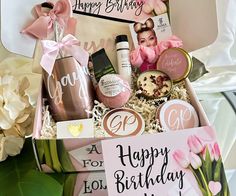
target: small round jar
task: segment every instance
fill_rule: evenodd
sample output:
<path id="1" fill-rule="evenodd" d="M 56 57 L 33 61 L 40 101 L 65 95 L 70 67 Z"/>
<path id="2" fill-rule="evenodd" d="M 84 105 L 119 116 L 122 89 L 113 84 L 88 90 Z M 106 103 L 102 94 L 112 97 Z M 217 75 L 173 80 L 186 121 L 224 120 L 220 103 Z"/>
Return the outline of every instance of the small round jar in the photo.
<path id="1" fill-rule="evenodd" d="M 97 96 L 99 101 L 103 103 L 106 107 L 113 108 L 119 108 L 126 104 L 130 97 L 131 93 L 131 89 L 129 83 L 120 76 L 116 74 L 108 74 L 101 77 L 101 78 L 96 89 Z"/>
<path id="2" fill-rule="evenodd" d="M 173 131 L 191 128 L 198 127 L 199 125 L 199 119 L 197 113 L 195 109 L 192 105 L 185 101 L 178 99 L 175 99 L 168 101 L 161 105 L 157 108 L 156 117 L 160 122 L 160 125 L 167 131 Z"/>
<path id="3" fill-rule="evenodd" d="M 170 49 L 166 49 L 160 56 L 157 62 L 157 69 L 162 71 L 169 75 L 173 82 L 179 82 L 188 77 L 188 76 L 193 66 L 192 59 L 188 53 L 184 50 L 180 48 L 168 48 Z"/>
<path id="4" fill-rule="evenodd" d="M 113 137 L 117 137 L 132 136 L 141 135 L 145 130 L 145 123 L 143 118 L 139 113 L 134 110 L 128 108 L 122 107 L 124 108 L 117 108 L 112 110 L 105 114 L 105 115 L 102 120 L 102 127 L 105 132 L 110 136 Z"/>
<path id="5" fill-rule="evenodd" d="M 149 71 L 147 71 L 143 72 L 138 78 L 137 83 L 138 92 L 139 91 L 141 92 L 139 93 L 148 98 L 154 99 L 168 96 L 171 92 L 172 88 L 172 81 L 169 76 L 165 73 L 161 71 L 153 70 Z"/>

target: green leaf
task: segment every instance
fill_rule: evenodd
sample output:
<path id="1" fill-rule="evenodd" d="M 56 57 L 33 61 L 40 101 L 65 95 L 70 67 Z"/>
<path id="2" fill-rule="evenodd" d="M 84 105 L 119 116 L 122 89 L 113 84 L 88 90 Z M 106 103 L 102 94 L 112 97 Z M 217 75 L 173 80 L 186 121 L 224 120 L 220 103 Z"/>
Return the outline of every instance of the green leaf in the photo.
<path id="1" fill-rule="evenodd" d="M 0 196 L 32 196 L 30 195 L 39 196 L 61 196 L 63 193 L 63 185 L 58 181 L 46 174 L 40 172 L 35 169 L 37 169 L 34 155 L 33 151 L 31 138 L 28 138 L 25 142 L 24 147 L 22 150 L 21 154 L 14 157 L 10 157 L 5 161 L 0 163 Z"/>
<path id="2" fill-rule="evenodd" d="M 223 185 L 222 188 L 221 194 L 222 193 L 221 195 L 224 196 L 230 196 L 229 188 L 228 185 L 227 180 L 225 174 L 224 167 L 223 169 L 223 164 L 221 164 L 221 169 L 223 172 L 221 174 L 221 184 Z"/>
<path id="3" fill-rule="evenodd" d="M 64 195 L 67 196 L 73 196 L 74 194 L 74 188 L 77 178 L 77 174 L 68 174 L 66 177 L 65 183 L 64 186 Z"/>
<path id="4" fill-rule="evenodd" d="M 71 161 L 69 160 L 71 160 L 69 155 L 67 151 L 65 149 L 64 144 L 62 140 L 57 140 L 57 149 L 59 157 L 59 160 L 62 166 L 63 170 L 63 171 L 68 172 L 74 172 L 75 170 L 75 169 Z"/>
<path id="5" fill-rule="evenodd" d="M 57 172 L 62 172 L 62 168 L 61 163 L 59 159 L 59 157 L 57 149 L 57 140 L 55 139 L 51 140 L 48 140 L 50 152 L 50 156 L 52 161 L 53 166 L 51 167 Z"/>
<path id="6" fill-rule="evenodd" d="M 33 140 L 34 144 L 35 143 L 37 150 L 38 157 L 40 162 L 44 162 L 43 161 L 45 155 L 43 154 L 45 154 L 44 149 L 44 140 Z"/>
<path id="7" fill-rule="evenodd" d="M 31 170 L 26 174 L 17 182 L 16 186 L 7 190 L 8 195 L 30 196 L 34 195 L 35 196 L 59 196 L 63 194 L 63 188 L 56 180 L 45 174 L 34 170 Z"/>
<path id="8" fill-rule="evenodd" d="M 221 158 L 219 159 L 218 160 L 215 167 L 214 172 L 214 181 L 216 181 L 220 182 L 221 175 L 221 171 L 222 159 Z"/>
<path id="9" fill-rule="evenodd" d="M 202 167 L 203 172 L 206 177 L 207 182 L 211 181 L 212 179 L 212 163 L 209 151 L 207 147 L 206 146 L 206 151 L 205 162 L 202 158 L 203 162 Z"/>

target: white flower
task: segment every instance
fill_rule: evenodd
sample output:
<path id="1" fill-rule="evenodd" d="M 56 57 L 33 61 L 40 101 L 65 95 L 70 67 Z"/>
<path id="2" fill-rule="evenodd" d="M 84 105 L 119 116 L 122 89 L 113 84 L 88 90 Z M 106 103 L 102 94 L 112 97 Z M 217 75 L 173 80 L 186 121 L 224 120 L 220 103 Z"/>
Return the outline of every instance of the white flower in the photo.
<path id="1" fill-rule="evenodd" d="M 4 136 L 2 133 L 0 136 L 0 161 L 4 161 L 7 157 L 8 155 L 13 156 L 19 154 L 22 148 L 24 143 L 24 139 L 23 138 L 12 135 L 8 136 Z"/>
<path id="2" fill-rule="evenodd" d="M 29 98 L 24 91 L 29 87 L 29 82 L 26 77 L 19 81 L 16 77 L 9 75 L 0 76 L 0 162 L 6 159 L 8 155 L 13 156 L 19 153 L 23 145 L 24 141 L 24 137 L 32 133 L 33 117 L 33 108 L 29 102 Z"/>
<path id="3" fill-rule="evenodd" d="M 14 126 L 15 122 L 19 120 L 20 119 L 25 118 L 25 109 L 30 106 L 28 99 L 25 94 L 24 92 L 27 87 L 28 89 L 29 83 L 28 81 L 25 77 L 22 81 L 18 81 L 15 77 L 7 75 L 0 77 L 0 128 L 4 130 L 9 129 L 13 126 Z M 27 115 L 29 116 L 29 112 Z"/>

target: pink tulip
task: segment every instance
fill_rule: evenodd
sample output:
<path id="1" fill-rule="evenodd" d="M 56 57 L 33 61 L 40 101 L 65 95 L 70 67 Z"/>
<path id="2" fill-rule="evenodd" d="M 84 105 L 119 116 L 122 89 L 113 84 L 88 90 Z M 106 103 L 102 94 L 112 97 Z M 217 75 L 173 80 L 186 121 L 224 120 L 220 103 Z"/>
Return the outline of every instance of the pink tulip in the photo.
<path id="1" fill-rule="evenodd" d="M 190 162 L 192 167 L 195 169 L 197 169 L 201 167 L 202 163 L 202 162 L 199 156 L 192 152 L 190 152 L 189 155 Z"/>
<path id="2" fill-rule="evenodd" d="M 218 161 L 221 155 L 220 156 L 220 151 L 219 146 L 216 142 L 213 147 L 214 151 L 214 158 L 217 162 Z"/>
<path id="3" fill-rule="evenodd" d="M 207 144 L 204 148 L 202 152 L 203 159 L 206 160 L 206 150 L 207 148 L 210 155 L 210 158 L 213 163 L 214 160 L 214 155 L 215 157 L 214 153 L 215 155 L 214 150 L 215 149 L 213 149 L 211 144 Z"/>
<path id="4" fill-rule="evenodd" d="M 157 0 L 155 5 L 154 8 L 154 12 L 158 15 L 159 15 L 163 14 L 167 12 L 167 8 L 165 2 L 164 4 L 161 0 Z"/>
<path id="5" fill-rule="evenodd" d="M 201 142 L 199 138 L 197 136 L 193 135 L 189 137 L 187 143 L 190 149 L 193 153 L 197 154 L 203 151 L 204 147 Z"/>
<path id="6" fill-rule="evenodd" d="M 153 4 L 149 2 L 144 2 L 146 3 L 142 6 L 144 7 L 142 8 L 144 13 L 148 14 L 153 13 L 151 12 L 155 9 L 154 8 Z"/>
<path id="7" fill-rule="evenodd" d="M 190 162 L 188 158 L 184 153 L 183 151 L 179 150 L 178 150 L 173 153 L 173 157 L 179 166 L 183 168 L 187 168 L 189 166 Z"/>
<path id="8" fill-rule="evenodd" d="M 143 8 L 143 12 L 147 14 L 149 14 L 153 12 L 154 10 L 155 14 L 159 15 L 163 14 L 167 12 L 167 8 L 165 4 L 166 3 L 164 3 L 160 0 L 147 0 L 143 1 L 144 3 Z"/>

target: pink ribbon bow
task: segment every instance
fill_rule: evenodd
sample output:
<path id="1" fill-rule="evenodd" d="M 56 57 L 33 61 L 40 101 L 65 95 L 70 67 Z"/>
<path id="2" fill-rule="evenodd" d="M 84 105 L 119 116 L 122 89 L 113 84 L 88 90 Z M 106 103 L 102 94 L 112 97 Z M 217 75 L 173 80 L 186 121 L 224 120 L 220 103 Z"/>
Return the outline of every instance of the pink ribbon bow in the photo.
<path id="1" fill-rule="evenodd" d="M 42 39 L 47 37 L 48 33 L 52 32 L 53 30 L 53 24 L 56 20 L 62 28 L 63 27 L 67 26 L 66 27 L 67 32 L 72 34 L 75 30 L 75 19 L 71 17 L 72 13 L 72 9 L 71 4 L 68 0 L 59 0 L 54 6 L 52 2 L 48 3 L 54 7 L 50 10 L 47 9 L 49 8 L 43 8 L 41 4 L 36 5 L 34 9 L 35 9 L 38 18 L 30 25 L 24 29 L 23 28 L 22 33 L 30 34 L 31 35 L 37 38 Z"/>
<path id="2" fill-rule="evenodd" d="M 140 67 L 139 68 L 141 72 L 148 70 L 157 68 L 156 67 L 156 62 L 163 51 L 169 48 L 177 47 L 181 47 L 183 45 L 181 40 L 177 37 L 173 35 L 166 40 L 162 41 L 155 46 L 146 47 L 141 45 L 131 52 L 130 57 L 131 64 L 136 67 Z"/>
<path id="3" fill-rule="evenodd" d="M 50 40 L 43 40 L 41 41 L 43 49 L 43 55 L 40 63 L 44 70 L 50 75 L 51 75 L 54 65 L 56 59 L 58 55 L 60 50 L 64 52 L 63 53 L 71 55 L 83 66 L 87 66 L 89 55 L 89 53 L 80 47 L 79 46 L 79 42 L 73 35 L 69 34 L 68 34 L 60 41 L 62 42 L 57 42 Z"/>

